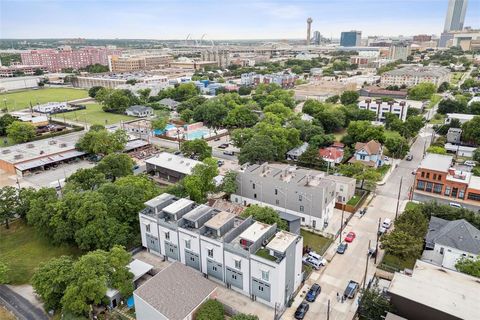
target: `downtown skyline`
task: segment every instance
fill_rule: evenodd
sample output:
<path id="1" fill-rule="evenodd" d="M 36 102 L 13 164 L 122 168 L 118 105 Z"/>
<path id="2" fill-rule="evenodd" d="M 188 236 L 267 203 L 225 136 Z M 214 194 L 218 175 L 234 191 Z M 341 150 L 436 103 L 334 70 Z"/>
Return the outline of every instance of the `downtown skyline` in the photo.
<path id="1" fill-rule="evenodd" d="M 241 2 L 227 1 L 197 1 L 120 1 L 102 0 L 98 1 L 20 0 L 0 0 L 0 38 L 89 38 L 160 39 L 164 40 L 185 39 L 189 33 L 192 38 L 199 38 L 206 33 L 206 39 L 300 39 L 304 37 L 306 29 L 306 18 L 313 17 L 312 31 L 319 30 L 324 37 L 339 39 L 341 31 L 356 30 L 362 31 L 362 37 L 378 35 L 390 36 L 422 34 L 434 34 L 439 35 L 442 31 L 448 4 L 448 0 L 390 1 L 369 0 L 311 1 L 257 1 L 249 0 Z M 465 26 L 480 28 L 480 0 L 470 0 L 465 20 Z"/>

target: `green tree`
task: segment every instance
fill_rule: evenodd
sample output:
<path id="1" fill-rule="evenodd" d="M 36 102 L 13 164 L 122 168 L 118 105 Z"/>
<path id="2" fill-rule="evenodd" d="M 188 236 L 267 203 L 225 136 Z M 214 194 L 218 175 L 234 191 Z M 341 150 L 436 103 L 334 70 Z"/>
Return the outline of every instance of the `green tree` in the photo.
<path id="1" fill-rule="evenodd" d="M 164 130 L 168 123 L 168 119 L 164 117 L 158 117 L 155 119 L 151 120 L 151 129 L 154 130 Z"/>
<path id="2" fill-rule="evenodd" d="M 2 261 L 0 261 L 0 285 L 9 283 L 9 274 L 10 270 L 8 266 Z"/>
<path id="3" fill-rule="evenodd" d="M 95 86 L 91 87 L 88 91 L 88 95 L 92 98 L 95 98 L 99 90 L 103 89 L 105 87 L 99 86 Z"/>
<path id="4" fill-rule="evenodd" d="M 455 266 L 456 269 L 461 272 L 475 277 L 480 278 L 480 257 L 475 258 L 475 259 L 463 257 L 463 258 L 458 261 L 457 262 Z"/>
<path id="5" fill-rule="evenodd" d="M 258 116 L 249 107 L 244 105 L 240 105 L 229 111 L 227 116 L 224 121 L 224 125 L 228 127 L 235 127 L 240 128 L 251 127 L 258 122 Z"/>
<path id="6" fill-rule="evenodd" d="M 335 104 L 340 100 L 340 96 L 338 95 L 334 95 L 330 97 L 325 100 L 327 103 L 331 103 Z"/>
<path id="7" fill-rule="evenodd" d="M 382 294 L 380 290 L 374 287 L 362 291 L 361 299 L 358 311 L 359 315 L 359 319 L 364 320 L 384 320 L 387 313 L 393 311 L 393 308 L 388 299 Z"/>
<path id="8" fill-rule="evenodd" d="M 184 178 L 183 181 L 185 188 L 191 199 L 198 203 L 204 203 L 206 199 L 208 193 L 214 191 L 216 187 L 214 179 L 218 174 L 218 168 L 217 161 L 212 158 L 205 158 L 201 164 L 197 164 L 192 170 L 192 173 Z"/>
<path id="9" fill-rule="evenodd" d="M 201 161 L 212 156 L 212 147 L 208 145 L 208 144 L 205 140 L 201 139 L 196 139 L 194 140 L 189 140 L 182 143 L 180 147 L 180 150 L 185 157 L 187 157 L 198 156 Z"/>
<path id="10" fill-rule="evenodd" d="M 475 150 L 473 154 L 473 160 L 479 162 L 480 162 L 480 148 L 479 148 L 475 149 Z"/>
<path id="11" fill-rule="evenodd" d="M 249 128 L 245 128 L 243 129 L 236 129 L 231 132 L 230 137 L 231 140 L 236 147 L 241 148 L 249 141 L 250 141 L 255 134 L 255 133 L 254 129 Z"/>
<path id="12" fill-rule="evenodd" d="M 293 110 L 289 108 L 284 106 L 281 102 L 276 102 L 266 106 L 263 111 L 266 112 L 264 113 L 270 112 L 278 116 L 283 119 L 286 119 L 293 114 Z"/>
<path id="13" fill-rule="evenodd" d="M 96 127 L 94 131 L 93 127 L 81 138 L 79 140 L 76 145 L 78 149 L 94 154 L 104 154 L 104 155 L 116 152 L 120 152 L 124 150 L 125 147 L 128 140 L 128 136 L 124 130 L 117 130 L 111 133 L 105 129 L 97 128 Z"/>
<path id="14" fill-rule="evenodd" d="M 444 155 L 448 153 L 444 147 L 436 146 L 431 146 L 427 148 L 426 152 L 431 153 L 440 154 Z"/>
<path id="15" fill-rule="evenodd" d="M 18 205 L 17 189 L 13 187 L 9 186 L 4 187 L 0 188 L 0 221 L 5 222 L 6 229 L 9 229 L 9 221 L 14 218 L 16 213 L 16 209 Z"/>
<path id="16" fill-rule="evenodd" d="M 350 177 L 357 179 L 362 181 L 361 185 L 361 189 L 363 189 L 365 182 L 371 188 L 375 183 L 381 179 L 381 174 L 374 169 L 360 163 L 354 163 L 352 164 L 343 164 L 339 166 L 339 172 L 344 175 Z"/>
<path id="17" fill-rule="evenodd" d="M 438 88 L 437 91 L 438 93 L 442 93 L 448 90 L 449 90 L 450 86 L 451 85 L 447 82 L 442 82 Z"/>
<path id="18" fill-rule="evenodd" d="M 344 113 L 339 109 L 327 109 L 316 114 L 315 117 L 322 125 L 326 133 L 332 133 L 338 131 L 344 127 L 346 122 L 346 117 Z"/>
<path id="19" fill-rule="evenodd" d="M 271 136 L 260 134 L 256 134 L 251 139 L 244 143 L 241 149 L 238 159 L 241 165 L 248 162 L 253 163 L 262 163 L 267 161 L 271 161 L 275 160 L 275 152 L 273 149 L 273 145 L 274 143 L 270 137 Z"/>
<path id="20" fill-rule="evenodd" d="M 144 88 L 146 89 L 142 89 L 138 90 L 138 94 L 141 102 L 145 104 L 148 103 L 149 98 L 151 93 L 151 89 L 149 88 Z"/>
<path id="21" fill-rule="evenodd" d="M 436 93 L 437 89 L 435 85 L 435 84 L 428 82 L 423 82 L 414 86 L 408 90 L 408 95 L 410 99 L 415 100 L 426 100 L 430 99 L 433 94 Z"/>
<path id="22" fill-rule="evenodd" d="M 0 136 L 3 136 L 7 134 L 7 127 L 13 123 L 13 122 L 18 121 L 17 118 L 16 118 L 9 114 L 4 114 L 4 115 L 0 117 Z"/>
<path id="23" fill-rule="evenodd" d="M 480 144 L 480 116 L 475 116 L 473 119 L 463 124 L 462 127 L 463 132 L 462 133 L 462 140 L 468 142 L 473 143 L 477 145 Z"/>
<path id="24" fill-rule="evenodd" d="M 221 191 L 222 191 L 229 195 L 235 193 L 237 189 L 236 179 L 237 175 L 236 171 L 229 170 L 225 175 L 223 179 L 222 183 L 220 187 Z"/>
<path id="25" fill-rule="evenodd" d="M 445 99 L 439 102 L 439 104 L 437 112 L 441 114 L 454 113 L 465 113 L 467 108 L 467 103 L 463 102 L 465 101 L 450 99 Z"/>
<path id="26" fill-rule="evenodd" d="M 34 125 L 30 123 L 26 122 L 15 121 L 9 125 L 6 130 L 8 138 L 12 139 L 16 143 L 24 143 L 30 141 L 35 137 L 36 133 L 36 129 Z"/>
<path id="27" fill-rule="evenodd" d="M 471 102 L 468 106 L 469 112 L 470 114 L 479 115 L 480 115 L 480 101 L 474 101 L 476 102 Z"/>
<path id="28" fill-rule="evenodd" d="M 238 91 L 239 95 L 249 95 L 251 93 L 252 89 L 251 87 L 243 86 L 241 86 Z"/>
<path id="29" fill-rule="evenodd" d="M 39 233 L 47 235 L 51 237 L 52 235 L 50 231 L 50 220 L 56 211 L 56 208 L 59 201 L 55 189 L 51 188 L 41 188 L 31 197 L 28 211 L 26 216 L 28 224 L 33 226 Z"/>
<path id="30" fill-rule="evenodd" d="M 196 313 L 195 319 L 198 320 L 224 320 L 225 316 L 224 308 L 221 302 L 214 300 L 209 299 L 201 305 L 198 309 Z"/>
<path id="31" fill-rule="evenodd" d="M 189 109 L 185 109 L 180 112 L 180 119 L 185 122 L 188 123 L 190 123 L 193 118 L 194 113 L 193 111 Z"/>
<path id="32" fill-rule="evenodd" d="M 323 169 L 327 167 L 327 163 L 322 159 L 319 156 L 319 151 L 317 147 L 312 145 L 309 145 L 309 146 L 305 152 L 299 157 L 298 162 L 299 165 L 304 166 L 310 168 L 319 169 Z"/>
<path id="33" fill-rule="evenodd" d="M 396 219 L 395 224 L 395 230 L 400 230 L 405 232 L 417 238 L 423 238 L 426 234 L 428 230 L 428 226 L 429 222 L 428 218 L 423 214 L 419 208 L 412 209 L 407 209 Z"/>
<path id="34" fill-rule="evenodd" d="M 270 207 L 255 205 L 251 205 L 242 212 L 241 216 L 245 218 L 251 216 L 254 220 L 268 224 L 272 225 L 276 223 L 278 228 L 286 231 L 288 227 L 286 222 L 280 218 L 279 213 Z"/>
<path id="35" fill-rule="evenodd" d="M 133 174 L 132 170 L 135 163 L 130 157 L 129 155 L 122 153 L 107 154 L 98 164 L 95 169 L 104 174 L 106 178 L 115 181 L 117 178 Z"/>
<path id="36" fill-rule="evenodd" d="M 353 145 L 357 142 L 367 142 L 371 140 L 375 140 L 381 143 L 385 143 L 385 131 L 383 126 L 377 126 L 373 125 L 370 121 L 351 121 L 347 128 L 347 135 L 344 136 L 342 140 L 345 144 L 349 145 Z"/>
<path id="37" fill-rule="evenodd" d="M 61 300 L 68 285 L 71 283 L 75 276 L 72 269 L 74 262 L 72 258 L 67 256 L 63 256 L 56 258 L 54 258 L 44 263 L 42 263 L 32 277 L 32 285 L 36 293 L 40 296 L 43 302 L 45 310 L 58 310 L 61 306 Z"/>
<path id="38" fill-rule="evenodd" d="M 229 111 L 228 108 L 217 99 L 212 99 L 207 101 L 193 110 L 193 119 L 196 121 L 203 121 L 206 126 L 210 127 L 220 127 L 222 124 L 224 119 L 227 115 Z"/>
<path id="39" fill-rule="evenodd" d="M 359 94 L 355 91 L 346 91 L 342 93 L 340 97 L 340 100 L 343 105 L 348 105 L 356 103 L 359 97 Z"/>
<path id="40" fill-rule="evenodd" d="M 385 146 L 393 157 L 400 159 L 401 159 L 406 156 L 409 150 L 409 146 L 408 141 L 397 132 L 395 132 L 395 133 L 388 136 L 385 142 Z"/>
<path id="41" fill-rule="evenodd" d="M 323 134 L 319 134 L 312 136 L 308 142 L 310 143 L 308 144 L 317 148 L 324 147 L 331 145 L 335 140 L 335 136 L 332 134 L 327 134 L 329 135 Z"/>
<path id="42" fill-rule="evenodd" d="M 382 241 L 382 245 L 386 252 L 398 257 L 403 258 L 414 257 L 418 257 L 421 252 L 423 245 L 423 238 L 417 238 L 410 234 L 404 231 L 399 230 L 395 230 L 383 236 Z"/>
<path id="43" fill-rule="evenodd" d="M 85 191 L 98 189 L 101 185 L 107 182 L 107 180 L 104 173 L 99 171 L 95 168 L 85 169 L 86 168 L 81 168 L 68 177 L 66 181 L 67 183 L 67 187 L 71 188 L 75 190 L 80 190 Z"/>

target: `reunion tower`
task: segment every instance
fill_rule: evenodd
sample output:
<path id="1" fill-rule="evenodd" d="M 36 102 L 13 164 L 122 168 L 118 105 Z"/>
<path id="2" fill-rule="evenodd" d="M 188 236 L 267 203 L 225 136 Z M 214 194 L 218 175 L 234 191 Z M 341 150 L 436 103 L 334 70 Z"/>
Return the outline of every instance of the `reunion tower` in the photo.
<path id="1" fill-rule="evenodd" d="M 307 30 L 306 45 L 308 46 L 310 44 L 311 34 L 311 25 L 313 21 L 312 18 L 309 17 L 307 20 Z"/>

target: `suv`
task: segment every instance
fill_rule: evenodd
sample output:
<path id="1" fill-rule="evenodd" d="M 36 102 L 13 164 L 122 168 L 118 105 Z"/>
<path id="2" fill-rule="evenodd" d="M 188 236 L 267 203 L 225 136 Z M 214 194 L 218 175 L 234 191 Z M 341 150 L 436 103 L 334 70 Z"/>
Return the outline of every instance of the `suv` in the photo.
<path id="1" fill-rule="evenodd" d="M 350 280 L 344 292 L 344 297 L 351 299 L 355 296 L 359 288 L 359 283 L 352 280 Z"/>
<path id="2" fill-rule="evenodd" d="M 475 162 L 471 160 L 468 160 L 464 162 L 465 165 L 473 167 L 477 165 L 476 164 Z"/>
<path id="3" fill-rule="evenodd" d="M 225 155 L 234 156 L 235 152 L 234 154 L 234 151 L 224 151 L 223 154 Z"/>
<path id="4" fill-rule="evenodd" d="M 221 149 L 225 149 L 229 147 L 229 144 L 228 143 L 225 143 L 221 144 L 217 147 Z"/>
<path id="5" fill-rule="evenodd" d="M 347 243 L 344 243 L 340 244 L 337 248 L 337 253 L 342 254 L 344 254 L 348 246 L 348 244 Z"/>
<path id="6" fill-rule="evenodd" d="M 303 263 L 312 267 L 317 270 L 319 270 L 322 265 L 322 262 L 314 258 L 307 256 L 308 257 L 304 257 L 302 260 Z"/>
<path id="7" fill-rule="evenodd" d="M 412 161 L 413 159 L 413 154 L 412 156 L 411 154 L 407 156 L 406 159 L 408 161 Z"/>
<path id="8" fill-rule="evenodd" d="M 321 291 L 321 288 L 319 284 L 316 283 L 312 285 L 306 296 L 306 300 L 309 302 L 314 302 Z"/>
<path id="9" fill-rule="evenodd" d="M 294 314 L 295 319 L 300 319 L 298 320 L 304 319 L 304 318 L 306 314 L 309 309 L 309 304 L 306 302 L 302 302 L 298 307 L 295 312 L 295 316 Z"/>

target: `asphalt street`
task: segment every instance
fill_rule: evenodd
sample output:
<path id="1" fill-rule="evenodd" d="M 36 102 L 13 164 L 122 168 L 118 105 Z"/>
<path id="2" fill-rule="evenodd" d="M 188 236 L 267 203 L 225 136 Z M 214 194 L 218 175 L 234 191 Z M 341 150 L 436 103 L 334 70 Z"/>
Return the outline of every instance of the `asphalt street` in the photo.
<path id="1" fill-rule="evenodd" d="M 349 299 L 343 303 L 337 300 L 337 292 L 341 297 L 350 279 L 362 284 L 366 268 L 367 253 L 370 241 L 370 247 L 375 247 L 378 221 L 387 218 L 394 219 L 397 208 L 397 200 L 401 183 L 399 210 L 400 214 L 408 200 L 410 188 L 413 184 L 414 178 L 412 172 L 418 165 L 423 157 L 424 147 L 430 145 L 430 129 L 423 128 L 409 153 L 413 155 L 413 161 L 402 160 L 392 172 L 385 184 L 377 187 L 376 195 L 368 206 L 367 214 L 362 217 L 356 215 L 350 220 L 343 233 L 343 238 L 350 231 L 354 231 L 357 237 L 349 246 L 344 255 L 336 254 L 324 269 L 313 272 L 295 300 L 291 308 L 287 309 L 282 319 L 293 319 L 294 312 L 305 296 L 302 292 L 307 292 L 312 283 L 318 283 L 322 288 L 322 292 L 316 301 L 310 304 L 310 309 L 304 319 L 327 319 L 328 301 L 330 300 L 330 320 L 348 320 L 352 319 L 358 306 L 357 296 L 353 299 Z M 376 267 L 373 259 L 369 259 L 368 269 L 366 278 L 367 282 L 373 277 Z M 340 243 L 337 238 L 336 244 Z"/>
<path id="2" fill-rule="evenodd" d="M 45 313 L 40 309 L 36 307 L 27 300 L 21 296 L 14 292 L 5 285 L 0 285 L 0 304 L 4 305 L 8 309 L 13 312 L 16 317 L 20 320 L 47 320 L 49 319 Z"/>

